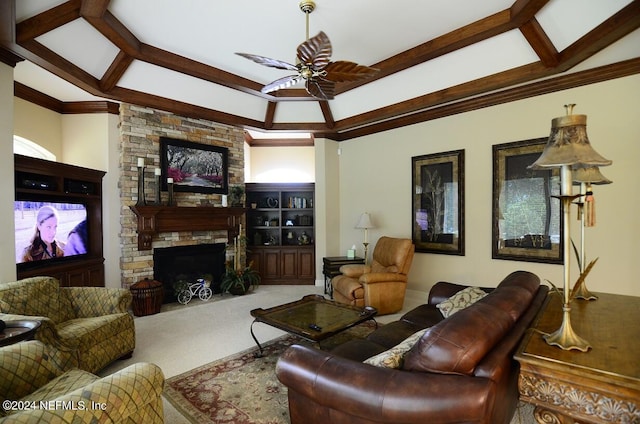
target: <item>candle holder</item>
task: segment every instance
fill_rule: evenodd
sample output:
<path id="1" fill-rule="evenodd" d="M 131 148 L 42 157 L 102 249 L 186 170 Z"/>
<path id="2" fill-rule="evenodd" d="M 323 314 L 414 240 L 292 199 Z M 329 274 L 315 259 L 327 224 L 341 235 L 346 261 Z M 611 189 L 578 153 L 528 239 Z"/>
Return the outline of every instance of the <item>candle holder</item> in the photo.
<path id="1" fill-rule="evenodd" d="M 156 174 L 155 179 L 156 184 L 155 203 L 157 205 L 161 205 L 161 176 Z"/>
<path id="2" fill-rule="evenodd" d="M 138 194 L 137 192 L 138 199 L 136 205 L 137 206 L 146 206 L 146 201 L 144 187 L 144 166 L 139 166 L 137 167 L 138 171 L 138 190 L 137 188 Z"/>
<path id="3" fill-rule="evenodd" d="M 174 206 L 174 192 L 173 183 L 167 183 L 168 189 L 168 206 Z"/>

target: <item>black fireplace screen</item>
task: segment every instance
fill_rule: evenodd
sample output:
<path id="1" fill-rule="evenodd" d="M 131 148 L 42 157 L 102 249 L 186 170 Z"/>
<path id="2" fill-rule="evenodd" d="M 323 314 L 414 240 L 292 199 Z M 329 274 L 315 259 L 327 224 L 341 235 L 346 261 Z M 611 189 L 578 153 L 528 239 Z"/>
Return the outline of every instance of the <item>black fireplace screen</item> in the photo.
<path id="1" fill-rule="evenodd" d="M 193 282 L 208 275 L 212 277 L 211 288 L 214 294 L 221 293 L 220 282 L 225 270 L 225 243 L 216 243 L 214 244 L 206 244 L 160 248 L 155 248 L 153 253 L 154 269 L 154 279 L 162 283 L 164 291 L 163 303 L 172 303 L 177 301 L 173 286 L 179 281 Z"/>

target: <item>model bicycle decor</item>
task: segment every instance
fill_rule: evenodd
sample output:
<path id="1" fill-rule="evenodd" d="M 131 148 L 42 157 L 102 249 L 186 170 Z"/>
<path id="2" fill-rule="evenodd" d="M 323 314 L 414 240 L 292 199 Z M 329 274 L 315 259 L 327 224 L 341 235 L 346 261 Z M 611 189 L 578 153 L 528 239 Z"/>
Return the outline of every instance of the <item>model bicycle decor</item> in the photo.
<path id="1" fill-rule="evenodd" d="M 206 301 L 211 298 L 213 293 L 210 287 L 211 282 L 207 280 L 203 279 L 199 279 L 194 283 L 190 284 L 189 286 L 178 293 L 177 298 L 178 302 L 184 305 L 188 304 L 194 296 L 198 296 L 201 300 Z"/>

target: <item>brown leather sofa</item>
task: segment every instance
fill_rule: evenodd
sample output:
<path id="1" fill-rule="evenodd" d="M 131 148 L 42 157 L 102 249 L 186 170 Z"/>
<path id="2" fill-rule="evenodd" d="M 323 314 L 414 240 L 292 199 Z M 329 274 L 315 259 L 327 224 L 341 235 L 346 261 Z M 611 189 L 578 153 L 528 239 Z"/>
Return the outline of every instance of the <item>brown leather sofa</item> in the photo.
<path id="1" fill-rule="evenodd" d="M 392 423 L 467 423 L 492 424 L 509 423 L 516 409 L 518 398 L 518 364 L 513 358 L 513 352 L 541 306 L 548 290 L 535 275 L 523 270 L 508 275 L 495 289 L 483 288 L 490 294 L 445 319 L 436 305 L 468 286 L 442 282 L 435 284 L 429 294 L 428 303 L 411 310 L 399 320 L 380 327 L 364 340 L 352 340 L 328 352 L 298 345 L 290 346 L 279 359 L 276 369 L 278 379 L 288 387 L 289 410 L 292 424 L 327 423 L 337 424 Z M 365 359 L 389 349 L 417 331 L 427 328 L 426 332 L 406 354 L 401 369 L 384 368 L 362 363 Z"/>
<path id="2" fill-rule="evenodd" d="M 339 269 L 342 274 L 332 278 L 333 296 L 336 301 L 360 307 L 369 306 L 376 308 L 379 315 L 391 314 L 402 310 L 408 277 L 414 255 L 415 247 L 411 239 L 397 238 L 384 236 L 379 238 L 374 249 L 370 266 L 357 264 L 344 265 Z"/>

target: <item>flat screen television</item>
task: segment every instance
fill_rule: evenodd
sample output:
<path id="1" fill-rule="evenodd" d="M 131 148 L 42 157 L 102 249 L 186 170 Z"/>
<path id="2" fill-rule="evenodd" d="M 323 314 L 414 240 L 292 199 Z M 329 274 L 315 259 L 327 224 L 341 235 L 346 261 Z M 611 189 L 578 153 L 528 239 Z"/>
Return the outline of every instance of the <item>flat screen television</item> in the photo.
<path id="1" fill-rule="evenodd" d="M 28 267 L 37 263 L 69 260 L 71 258 L 85 257 L 88 253 L 89 246 L 87 222 L 87 207 L 84 203 L 61 201 L 54 202 L 30 200 L 15 200 L 14 205 L 15 229 L 15 250 L 16 264 L 21 264 Z"/>

